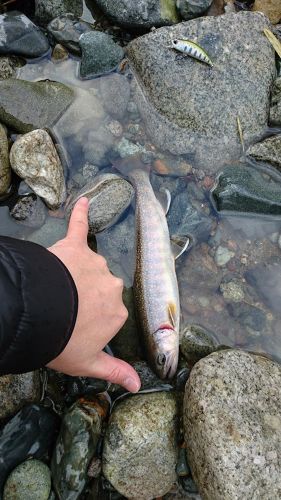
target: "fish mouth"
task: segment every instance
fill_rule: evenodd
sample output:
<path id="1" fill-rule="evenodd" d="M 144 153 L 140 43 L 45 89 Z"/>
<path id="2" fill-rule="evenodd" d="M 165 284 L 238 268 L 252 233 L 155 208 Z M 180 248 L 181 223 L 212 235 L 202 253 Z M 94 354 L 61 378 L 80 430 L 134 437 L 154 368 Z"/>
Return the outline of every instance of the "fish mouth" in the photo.
<path id="1" fill-rule="evenodd" d="M 167 352 L 158 354 L 154 364 L 155 366 L 155 372 L 156 370 L 158 376 L 162 379 L 172 379 L 174 376 L 176 372 L 178 363 L 178 356 L 176 352 L 174 351 L 170 351 L 172 352 Z"/>

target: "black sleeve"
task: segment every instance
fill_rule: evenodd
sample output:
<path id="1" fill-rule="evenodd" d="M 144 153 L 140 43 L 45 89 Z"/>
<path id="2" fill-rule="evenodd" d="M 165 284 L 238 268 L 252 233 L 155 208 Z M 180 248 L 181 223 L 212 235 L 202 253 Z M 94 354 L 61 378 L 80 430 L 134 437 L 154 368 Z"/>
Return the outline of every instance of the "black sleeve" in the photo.
<path id="1" fill-rule="evenodd" d="M 60 354 L 70 338 L 75 324 L 78 306 L 78 300 L 76 287 L 70 273 L 60 260 L 43 247 L 36 244 L 7 237 L 0 237 L 0 375 L 11 373 L 21 373 L 33 370 L 43 366 Z"/>

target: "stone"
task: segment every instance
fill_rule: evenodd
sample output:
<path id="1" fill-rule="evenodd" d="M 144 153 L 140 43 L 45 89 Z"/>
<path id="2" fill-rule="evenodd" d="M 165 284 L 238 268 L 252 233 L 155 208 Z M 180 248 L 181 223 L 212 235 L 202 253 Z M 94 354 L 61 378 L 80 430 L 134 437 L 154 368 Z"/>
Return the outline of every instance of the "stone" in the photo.
<path id="1" fill-rule="evenodd" d="M 71 13 L 77 17 L 81 17 L 83 12 L 83 0 L 35 0 L 35 16 L 39 23 L 39 24 L 46 25 L 53 19 L 59 16 L 63 15 L 67 13 Z"/>
<path id="2" fill-rule="evenodd" d="M 180 351 L 188 362 L 189 366 L 193 365 L 202 358 L 217 350 L 218 345 L 218 341 L 215 336 L 213 332 L 209 331 L 203 327 L 199 325 L 192 324 L 186 326 L 183 331 L 180 332 Z"/>
<path id="3" fill-rule="evenodd" d="M 89 210 L 88 214 L 89 228 L 89 234 L 92 235 L 103 230 L 116 222 L 130 204 L 133 196 L 134 190 L 129 182 L 115 174 L 101 174 L 90 181 L 76 194 L 68 205 L 67 210 L 68 216 L 69 216 L 76 201 L 82 196 L 86 196 L 89 200 Z"/>
<path id="4" fill-rule="evenodd" d="M 14 205 L 10 211 L 10 215 L 19 223 L 25 226 L 33 228 L 41 227 L 44 223 L 46 219 L 46 208 L 44 204 L 39 197 L 38 197 L 33 193 L 27 195 L 19 197 Z"/>
<path id="5" fill-rule="evenodd" d="M 10 187 L 11 179 L 11 171 L 9 159 L 9 150 L 7 134 L 5 128 L 0 124 L 0 196 L 6 193 Z"/>
<path id="6" fill-rule="evenodd" d="M 273 86 L 271 100 L 270 115 L 269 120 L 270 118 L 270 124 L 273 125 L 281 125 L 281 76 L 279 76 L 275 81 Z"/>
<path id="7" fill-rule="evenodd" d="M 138 155 L 142 153 L 146 153 L 146 151 L 145 147 L 138 143 L 134 143 L 123 137 L 117 144 L 115 149 L 118 154 L 119 154 L 121 158 L 125 158 L 129 156 L 133 156 Z"/>
<path id="8" fill-rule="evenodd" d="M 236 303 L 232 302 L 227 305 L 227 309 L 230 315 L 238 321 L 245 328 L 249 331 L 256 332 L 262 332 L 266 326 L 266 313 L 259 308 L 247 303 L 243 302 Z"/>
<path id="9" fill-rule="evenodd" d="M 82 52 L 82 56 L 80 68 L 80 76 L 83 78 L 88 78 L 101 75 L 113 71 L 124 57 L 124 52 L 122 47 L 113 41 L 112 37 L 106 33 L 98 31 L 93 31 L 82 34 L 79 40 L 79 44 Z"/>
<path id="10" fill-rule="evenodd" d="M 104 123 L 95 130 L 90 130 L 86 135 L 84 143 L 82 144 L 82 148 L 84 155 L 84 159 L 90 163 L 96 164 L 100 167 L 104 167 L 110 164 L 110 155 L 114 146 L 115 138 L 108 128 L 107 124 Z"/>
<path id="11" fill-rule="evenodd" d="M 1 56 L 0 59 L 0 80 L 3 80 L 16 77 L 17 69 L 23 66 L 24 66 L 24 61 L 18 57 L 14 56 Z"/>
<path id="12" fill-rule="evenodd" d="M 10 159 L 12 168 L 32 189 L 38 196 L 42 197 L 48 206 L 52 209 L 56 209 L 64 202 L 66 195 L 66 191 L 63 170 L 60 160 L 51 138 L 45 130 L 35 130 L 22 136 L 13 144 L 10 154 Z"/>
<path id="13" fill-rule="evenodd" d="M 258 11 L 262 12 L 269 18 L 272 23 L 272 24 L 276 24 L 281 21 L 281 8 L 280 1 L 278 0 L 255 0 L 253 8 L 254 11 Z"/>
<path id="14" fill-rule="evenodd" d="M 30 19 L 20 12 L 16 11 L 11 11 L 0 16 L 0 53 L 5 55 L 9 54 L 23 56 L 29 58 L 33 58 L 42 56 L 49 50 L 50 46 L 48 40 L 41 31 Z"/>
<path id="15" fill-rule="evenodd" d="M 213 0 L 176 0 L 176 4 L 181 16 L 184 20 L 189 20 L 200 16 L 204 14 L 211 5 Z"/>
<path id="16" fill-rule="evenodd" d="M 259 35 L 265 26 L 269 26 L 269 21 L 262 13 L 244 12 L 214 17 L 203 17 L 178 24 L 174 27 L 164 27 L 133 40 L 127 47 L 127 52 L 132 69 L 137 78 L 133 85 L 135 97 L 137 103 L 148 133 L 155 145 L 174 154 L 186 154 L 186 160 L 192 159 L 192 164 L 204 168 L 204 172 L 215 172 L 227 161 L 231 161 L 241 154 L 241 145 L 237 125 L 237 117 L 239 116 L 246 148 L 257 137 L 262 137 L 267 127 L 269 101 L 271 88 L 276 72 L 274 51 L 265 37 Z M 190 57 L 181 55 L 169 47 L 173 38 L 185 38 L 193 40 L 206 50 L 214 64 L 213 68 Z"/>
<path id="17" fill-rule="evenodd" d="M 82 34 L 90 31 L 93 29 L 90 24 L 79 20 L 75 15 L 71 13 L 67 13 L 60 16 L 52 20 L 48 25 L 47 30 L 53 37 L 56 41 L 66 47 L 68 50 L 76 55 L 81 55 L 81 50 L 79 44 L 79 39 Z"/>
<path id="18" fill-rule="evenodd" d="M 47 248 L 51 246 L 59 240 L 64 238 L 67 232 L 67 225 L 66 220 L 54 217 L 50 217 L 46 220 L 45 224 L 31 234 L 26 237 L 27 240 L 41 245 Z"/>
<path id="19" fill-rule="evenodd" d="M 174 394 L 166 392 L 157 392 L 148 394 L 141 394 L 127 398 L 119 403 L 114 409 L 110 418 L 105 437 L 102 461 L 103 473 L 108 480 L 119 493 L 127 498 L 133 498 L 149 500 L 166 494 L 171 488 L 176 479 L 175 469 L 177 461 L 177 453 L 176 438 L 178 429 L 177 414 L 177 400 Z"/>
<path id="20" fill-rule="evenodd" d="M 221 500 L 242 498 L 246 500 L 258 499 L 279 498 L 281 493 L 281 461 L 280 457 L 281 435 L 281 398 L 280 394 L 281 372 L 280 365 L 262 356 L 230 349 L 214 353 L 199 361 L 193 368 L 187 383 L 184 401 L 184 428 L 188 462 L 202 498 L 209 500 Z"/>
<path id="21" fill-rule="evenodd" d="M 5 419 L 11 417 L 22 408 L 25 404 L 30 403 L 39 402 L 41 396 L 40 381 L 39 371 L 36 371 L 18 375 L 13 374 L 9 375 L 0 376 L 0 419 L 1 423 Z"/>
<path id="22" fill-rule="evenodd" d="M 117 2 L 114 0 L 97 0 L 96 3 L 98 6 L 115 24 L 126 27 L 128 29 L 140 28 L 144 29 L 177 23 L 180 20 L 176 9 L 175 0 L 143 0 L 136 2 L 133 0 L 121 0 Z"/>
<path id="23" fill-rule="evenodd" d="M 221 267 L 225 266 L 235 255 L 235 252 L 232 251 L 225 247 L 220 245 L 220 246 L 217 247 L 215 254 L 215 261 L 218 266 Z"/>
<path id="24" fill-rule="evenodd" d="M 5 484 L 3 495 L 3 500 L 48 500 L 51 489 L 51 475 L 48 466 L 41 461 L 32 459 L 33 460 L 27 460 L 16 467 L 9 476 Z"/>
<path id="25" fill-rule="evenodd" d="M 113 73 L 103 78 L 100 83 L 100 90 L 104 106 L 106 110 L 113 118 L 122 119 L 126 112 L 128 103 L 130 98 L 130 85 L 126 77 L 117 73 Z"/>
<path id="26" fill-rule="evenodd" d="M 58 497 L 62 500 L 74 499 L 79 497 L 88 479 L 87 472 L 90 461 L 94 455 L 102 429 L 102 415 L 106 413 L 104 401 L 96 399 L 89 401 L 81 399 L 71 406 L 64 415 L 60 431 L 52 459 L 51 468 L 54 487 Z"/>
<path id="27" fill-rule="evenodd" d="M 247 150 L 246 154 L 251 157 L 257 161 L 268 162 L 279 170 L 281 170 L 281 134 L 277 134 L 271 137 L 270 137 L 259 143 L 254 144 Z"/>
<path id="28" fill-rule="evenodd" d="M 261 170 L 254 169 L 247 165 L 237 165 L 225 168 L 218 177 L 211 194 L 211 198 L 216 210 L 221 213 L 253 213 L 257 215 L 281 215 L 281 186 L 280 181 L 271 177 L 268 181 L 264 177 Z"/>
<path id="29" fill-rule="evenodd" d="M 48 81 L 32 82 L 14 79 L 10 79 L 0 81 L 0 121 L 16 132 L 21 133 L 25 133 L 38 128 L 51 127 L 61 116 L 74 99 L 74 91 L 65 85 L 57 82 Z"/>
<path id="30" fill-rule="evenodd" d="M 245 272 L 244 276 L 248 284 L 252 286 L 257 294 L 267 307 L 268 307 L 276 313 L 280 315 L 280 309 L 281 291 L 280 287 L 281 277 L 281 261 L 276 257 L 272 257 L 267 260 L 249 269 Z"/>
<path id="31" fill-rule="evenodd" d="M 241 302 L 243 301 L 245 296 L 244 293 L 242 284 L 238 281 L 232 280 L 233 281 L 225 282 L 221 283 L 220 288 L 220 290 L 223 295 L 225 301 L 228 302 Z"/>
<path id="32" fill-rule="evenodd" d="M 64 46 L 60 44 L 56 44 L 53 50 L 52 55 L 52 61 L 56 63 L 59 63 L 64 61 L 68 59 L 69 58 L 69 54 L 67 50 Z"/>

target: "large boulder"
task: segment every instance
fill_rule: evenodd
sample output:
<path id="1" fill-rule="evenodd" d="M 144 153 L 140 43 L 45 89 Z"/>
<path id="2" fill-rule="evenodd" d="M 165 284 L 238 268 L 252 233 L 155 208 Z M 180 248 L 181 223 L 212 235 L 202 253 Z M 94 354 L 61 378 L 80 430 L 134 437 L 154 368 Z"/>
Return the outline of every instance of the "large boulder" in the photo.
<path id="1" fill-rule="evenodd" d="M 0 196 L 6 193 L 10 185 L 11 179 L 11 171 L 9 159 L 9 153 L 8 140 L 5 128 L 0 124 Z"/>
<path id="2" fill-rule="evenodd" d="M 243 133 L 244 141 L 247 146 L 255 137 L 262 135 L 266 128 L 268 119 L 270 91 L 275 74 L 275 53 L 271 45 L 263 33 L 263 29 L 270 24 L 268 20 L 262 13 L 243 12 L 215 17 L 203 17 L 169 27 L 164 27 L 134 40 L 128 46 L 128 54 L 132 68 L 137 77 L 135 92 L 140 112 L 146 124 L 148 132 L 159 147 L 167 149 L 174 154 L 188 154 L 194 163 L 215 172 L 223 162 L 241 154 L 242 150 L 237 121 L 239 117 Z M 208 52 L 215 66 L 211 67 L 190 57 L 179 55 L 171 46 L 172 39 L 187 38 L 197 43 Z"/>

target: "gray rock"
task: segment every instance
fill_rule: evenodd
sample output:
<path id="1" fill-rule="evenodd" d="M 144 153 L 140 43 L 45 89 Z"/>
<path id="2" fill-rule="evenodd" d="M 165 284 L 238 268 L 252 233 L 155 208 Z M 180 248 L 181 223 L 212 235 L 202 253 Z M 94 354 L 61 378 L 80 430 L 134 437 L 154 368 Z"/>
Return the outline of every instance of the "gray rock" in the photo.
<path id="1" fill-rule="evenodd" d="M 24 462 L 19 465 L 12 471 L 5 484 L 3 495 L 3 500 L 48 500 L 51 489 L 51 475 L 48 466 L 39 460 L 32 459 Z"/>
<path id="2" fill-rule="evenodd" d="M 204 167 L 204 172 L 217 170 L 227 160 L 231 160 L 241 153 L 241 146 L 237 126 L 237 117 L 239 116 L 246 145 L 263 134 L 267 126 L 269 99 L 272 83 L 276 73 L 274 52 L 266 38 L 260 36 L 262 29 L 269 25 L 269 21 L 260 13 L 243 12 L 236 14 L 232 14 L 214 17 L 203 17 L 179 24 L 170 28 L 165 27 L 133 40 L 127 47 L 130 63 L 137 77 L 135 85 L 135 97 L 149 134 L 156 145 L 175 154 L 189 154 L 194 163 Z M 209 54 L 214 64 L 212 68 L 187 56 L 179 56 L 174 49 L 169 48 L 172 38 L 188 38 L 202 46 Z"/>
<path id="3" fill-rule="evenodd" d="M 100 85 L 100 90 L 103 101 L 103 104 L 107 112 L 114 118 L 121 119 L 126 112 L 128 103 L 130 98 L 130 85 L 126 77 L 119 74 L 115 73 L 103 78 Z"/>
<path id="4" fill-rule="evenodd" d="M 90 130 L 86 135 L 85 141 L 83 145 L 82 143 L 82 148 L 84 155 L 85 160 L 89 162 L 97 165 L 100 167 L 105 167 L 110 163 L 109 156 L 113 148 L 115 139 L 113 135 L 110 131 L 105 123 L 104 123 L 95 130 Z"/>
<path id="5" fill-rule="evenodd" d="M 245 328 L 252 333 L 262 332 L 266 326 L 266 313 L 259 308 L 249 304 L 243 302 L 235 303 L 231 303 L 227 304 L 227 309 L 231 316 L 237 320 Z"/>
<path id="6" fill-rule="evenodd" d="M 281 125 L 281 76 L 275 80 L 274 85 L 274 87 L 273 85 L 271 100 L 270 115 L 269 120 L 270 118 L 270 124 L 273 125 Z"/>
<path id="7" fill-rule="evenodd" d="M 176 4 L 181 16 L 184 20 L 189 20 L 200 16 L 205 13 L 208 8 L 209 8 L 213 1 L 214 0 L 176 0 Z"/>
<path id="8" fill-rule="evenodd" d="M 8 141 L 6 131 L 4 127 L 0 124 L 0 196 L 6 193 L 10 185 L 11 181 L 11 171 L 9 159 L 9 154 Z"/>
<path id="9" fill-rule="evenodd" d="M 13 11 L 0 15 L 0 54 L 8 55 L 7 54 L 19 55 L 32 58 L 41 56 L 49 50 L 50 46 L 48 40 L 36 25 L 27 17 L 23 14 L 17 11 Z"/>
<path id="10" fill-rule="evenodd" d="M 270 498 L 279 498 L 281 493 L 281 461 L 280 457 L 281 435 L 281 398 L 280 394 L 281 366 L 264 357 L 237 350 L 225 350 L 214 353 L 198 362 L 193 369 L 187 383 L 184 402 L 184 425 L 188 459 L 194 479 L 203 498 L 207 500 L 234 500 L 238 498 L 266 500 Z"/>
<path id="11" fill-rule="evenodd" d="M 39 371 L 32 372 L 18 375 L 6 375 L 0 377 L 0 420 L 13 416 L 18 411 L 27 403 L 36 402 L 40 401 L 40 382 Z"/>
<path id="12" fill-rule="evenodd" d="M 11 165 L 13 169 L 34 191 L 38 196 L 42 197 L 48 206 L 52 209 L 58 208 L 63 202 L 66 196 L 66 191 L 63 170 L 58 154 L 48 133 L 44 130 L 35 130 L 20 137 L 13 145 L 11 149 L 10 156 Z"/>
<path id="13" fill-rule="evenodd" d="M 235 252 L 232 251 L 225 247 L 220 245 L 220 246 L 217 247 L 215 254 L 215 261 L 218 266 L 221 267 L 225 266 L 235 255 Z"/>
<path id="14" fill-rule="evenodd" d="M 83 0 L 35 0 L 35 16 L 39 23 L 40 24 L 45 25 L 55 18 L 61 15 L 68 13 L 72 13 L 78 18 L 82 16 L 83 10 Z"/>
<path id="15" fill-rule="evenodd" d="M 133 0 L 120 0 L 117 2 L 114 0 L 97 0 L 96 2 L 103 12 L 112 19 L 112 21 L 118 25 L 124 26 L 128 29 L 137 28 L 149 28 L 153 27 L 173 24 L 178 22 L 179 18 L 176 9 L 175 0 L 143 0 L 136 2 Z"/>
<path id="16" fill-rule="evenodd" d="M 82 35 L 79 40 L 79 44 L 82 51 L 82 58 L 80 68 L 80 76 L 83 78 L 89 78 L 113 71 L 124 57 L 124 52 L 121 46 L 114 42 L 111 36 L 105 33 L 97 31 L 92 31 Z"/>
<path id="17" fill-rule="evenodd" d="M 273 257 L 268 260 L 261 263 L 247 270 L 244 275 L 246 280 L 254 289 L 260 299 L 271 309 L 276 313 L 280 313 L 281 290 L 280 286 L 281 274 L 281 261 L 277 257 Z"/>
<path id="18" fill-rule="evenodd" d="M 102 431 L 102 413 L 103 409 L 97 400 L 89 401 L 83 399 L 77 401 L 64 415 L 61 427 L 60 432 L 52 459 L 51 467 L 54 487 L 58 496 L 61 500 L 73 500 L 78 499 L 88 479 L 87 470 L 91 459 L 96 451 L 96 447 Z"/>
<path id="19" fill-rule="evenodd" d="M 74 91 L 65 85 L 57 82 L 47 81 L 35 82 L 13 79 L 0 81 L 0 121 L 5 124 L 13 130 L 20 133 L 25 133 L 38 128 L 49 127 L 55 123 L 74 99 Z"/>
<path id="20" fill-rule="evenodd" d="M 19 223 L 25 226 L 33 228 L 41 227 L 44 223 L 46 219 L 46 208 L 44 204 L 39 197 L 32 193 L 25 196 L 20 196 L 17 200 L 15 204 L 10 211 L 10 215 Z"/>
<path id="21" fill-rule="evenodd" d="M 183 355 L 190 365 L 193 365 L 202 358 L 217 350 L 218 342 L 215 336 L 212 332 L 207 330 L 203 327 L 199 325 L 192 324 L 185 327 L 183 331 L 180 334 L 180 350 Z"/>
<path id="22" fill-rule="evenodd" d="M 242 284 L 241 282 L 236 280 L 231 280 L 233 281 L 225 282 L 220 284 L 220 290 L 226 302 L 242 302 L 245 296 Z"/>
<path id="23" fill-rule="evenodd" d="M 27 240 L 41 245 L 47 248 L 51 246 L 56 242 L 61 239 L 65 237 L 67 230 L 67 224 L 65 219 L 61 219 L 54 217 L 50 217 L 46 220 L 45 224 L 26 238 Z"/>
<path id="24" fill-rule="evenodd" d="M 63 61 L 68 59 L 69 58 L 69 54 L 67 50 L 64 46 L 60 44 L 56 44 L 52 52 L 52 61 L 56 63 L 58 63 L 63 62 Z"/>
<path id="25" fill-rule="evenodd" d="M 175 395 L 167 392 L 157 392 L 159 393 L 143 394 L 131 397 L 123 401 L 114 408 L 106 433 L 103 454 L 103 473 L 117 491 L 127 498 L 133 498 L 149 500 L 163 495 L 170 490 L 176 478 L 175 470 L 177 459 L 176 437 L 178 428 L 177 415 L 177 403 Z"/>
<path id="26" fill-rule="evenodd" d="M 89 200 L 89 212 L 88 216 L 89 224 L 89 233 L 92 235 L 108 227 L 118 220 L 118 219 L 129 205 L 131 201 L 134 191 L 130 183 L 124 179 L 114 174 L 101 174 L 84 186 L 72 199 L 67 208 L 68 217 L 69 216 L 76 201 L 82 196 L 86 196 Z"/>
<path id="27" fill-rule="evenodd" d="M 0 59 L 0 80 L 4 80 L 10 78 L 12 78 L 16 76 L 17 69 L 21 67 L 25 64 L 23 60 L 18 57 L 14 56 L 1 56 Z"/>
<path id="28" fill-rule="evenodd" d="M 281 134 L 278 134 L 268 138 L 261 142 L 253 145 L 247 150 L 246 154 L 251 157 L 258 161 L 268 162 L 279 170 L 281 170 Z"/>
<path id="29" fill-rule="evenodd" d="M 146 151 L 145 147 L 138 143 L 133 143 L 135 142 L 130 141 L 124 137 L 117 143 L 115 150 L 119 154 L 121 158 L 125 158 L 129 156 L 131 156 L 138 155 L 142 153 L 146 153 Z"/>
<path id="30" fill-rule="evenodd" d="M 88 23 L 81 21 L 75 16 L 71 13 L 67 13 L 60 16 L 54 19 L 49 23 L 47 28 L 48 32 L 52 35 L 55 40 L 67 48 L 71 52 L 77 55 L 81 54 L 79 43 L 79 39 L 82 34 L 91 31 L 92 27 Z"/>

